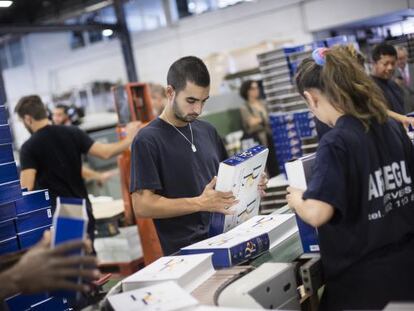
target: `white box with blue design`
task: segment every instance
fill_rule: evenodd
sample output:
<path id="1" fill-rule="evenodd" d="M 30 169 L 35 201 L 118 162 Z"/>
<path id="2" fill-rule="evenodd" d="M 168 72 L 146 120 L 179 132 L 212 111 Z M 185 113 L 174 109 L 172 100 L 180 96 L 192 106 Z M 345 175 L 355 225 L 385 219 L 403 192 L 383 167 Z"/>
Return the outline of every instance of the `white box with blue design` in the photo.
<path id="1" fill-rule="evenodd" d="M 311 154 L 300 158 L 297 160 L 285 163 L 285 167 L 288 180 L 290 186 L 303 190 L 307 190 L 307 183 L 310 177 L 312 172 L 312 168 L 315 158 L 315 154 Z M 297 223 L 299 230 L 304 253 L 320 252 L 317 229 L 304 222 L 297 214 L 296 217 Z"/>
<path id="2" fill-rule="evenodd" d="M 168 256 L 160 258 L 156 261 L 123 280 L 122 285 L 123 291 L 128 291 L 156 284 L 167 281 L 174 281 L 190 293 L 192 291 L 204 282 L 215 273 L 212 263 L 212 253 L 207 253 L 205 254 L 201 254 L 177 256 Z"/>
<path id="3" fill-rule="evenodd" d="M 148 311 L 167 311 L 180 310 L 198 305 L 198 301 L 178 285 L 171 281 L 155 285 L 142 288 L 111 296 L 108 299 L 114 311 L 133 311 L 137 310 Z"/>
<path id="4" fill-rule="evenodd" d="M 213 253 L 213 264 L 215 268 L 230 267 L 239 264 L 257 256 L 270 249 L 278 245 L 297 232 L 297 228 L 293 214 L 282 214 L 278 215 L 267 215 L 255 216 L 248 220 L 244 223 L 229 231 L 180 249 L 180 253 L 184 255 L 206 253 Z"/>
<path id="5" fill-rule="evenodd" d="M 234 215 L 226 215 L 219 213 L 212 213 L 210 229 L 210 236 L 214 236 L 221 233 L 226 232 L 254 216 L 258 215 L 260 204 L 260 195 L 257 189 L 262 173 L 264 172 L 269 150 L 265 147 L 259 145 L 243 152 L 235 155 L 220 163 L 215 190 L 225 192 L 232 191 L 239 203 L 231 207 L 230 210 L 234 211 Z"/>

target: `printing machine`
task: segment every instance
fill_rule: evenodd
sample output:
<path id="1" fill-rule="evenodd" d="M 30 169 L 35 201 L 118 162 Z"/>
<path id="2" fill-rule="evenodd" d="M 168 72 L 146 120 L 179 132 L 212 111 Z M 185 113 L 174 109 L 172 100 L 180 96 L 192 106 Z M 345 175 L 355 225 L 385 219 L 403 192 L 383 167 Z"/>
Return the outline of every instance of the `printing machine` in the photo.
<path id="1" fill-rule="evenodd" d="M 304 254 L 298 233 L 295 233 L 279 245 L 250 261 L 235 267 L 217 270 L 216 274 L 192 292 L 192 295 L 204 305 L 215 305 L 236 308 L 291 310 L 317 310 L 318 302 L 317 296 L 318 290 L 323 283 L 321 275 L 321 266 L 318 254 Z M 120 283 L 109 292 L 107 296 L 119 293 L 121 289 Z M 291 212 L 287 206 L 274 213 L 286 213 Z M 101 308 L 110 310 L 106 301 L 103 301 Z"/>

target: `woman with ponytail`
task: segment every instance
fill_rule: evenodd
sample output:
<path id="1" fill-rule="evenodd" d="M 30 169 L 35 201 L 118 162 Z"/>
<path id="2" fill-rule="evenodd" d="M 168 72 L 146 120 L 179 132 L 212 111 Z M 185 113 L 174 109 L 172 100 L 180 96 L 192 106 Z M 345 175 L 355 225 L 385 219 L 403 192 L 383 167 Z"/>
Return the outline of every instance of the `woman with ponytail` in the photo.
<path id="1" fill-rule="evenodd" d="M 306 191 L 289 187 L 287 198 L 289 206 L 306 222 L 318 229 L 319 239 L 326 286 L 321 300 L 321 310 L 383 309 L 389 301 L 414 301 L 414 292 L 412 284 L 414 277 L 414 195 L 413 187 L 414 157 L 413 145 L 400 124 L 388 118 L 385 100 L 375 83 L 349 54 L 338 48 L 315 50 L 311 58 L 305 59 L 298 68 L 296 82 L 299 91 L 306 101 L 310 109 L 319 120 L 332 128 L 320 141 L 311 177 Z"/>

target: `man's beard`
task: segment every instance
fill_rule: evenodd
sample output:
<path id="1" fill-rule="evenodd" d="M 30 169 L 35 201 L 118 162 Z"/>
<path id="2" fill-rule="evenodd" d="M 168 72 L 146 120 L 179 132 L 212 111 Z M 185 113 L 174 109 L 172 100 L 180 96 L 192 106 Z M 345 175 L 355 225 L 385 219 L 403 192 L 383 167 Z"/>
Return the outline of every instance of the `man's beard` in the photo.
<path id="1" fill-rule="evenodd" d="M 188 123 L 190 123 L 194 121 L 198 118 L 199 115 L 197 114 L 191 114 L 184 116 L 184 115 L 178 106 L 177 102 L 175 100 L 173 103 L 173 111 L 176 118 L 181 121 Z"/>

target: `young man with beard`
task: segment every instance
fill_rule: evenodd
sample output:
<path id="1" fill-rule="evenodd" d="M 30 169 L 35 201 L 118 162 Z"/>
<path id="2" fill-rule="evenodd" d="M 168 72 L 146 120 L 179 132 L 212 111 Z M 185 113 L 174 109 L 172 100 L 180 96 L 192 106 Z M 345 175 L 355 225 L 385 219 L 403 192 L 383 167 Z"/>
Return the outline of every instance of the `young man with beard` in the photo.
<path id="1" fill-rule="evenodd" d="M 164 254 L 169 255 L 176 252 L 181 248 L 207 238 L 210 224 L 210 212 L 216 212 L 227 214 L 227 208 L 238 202 L 231 192 L 221 192 L 214 190 L 219 163 L 227 158 L 227 153 L 219 136 L 213 126 L 206 122 L 197 119 L 202 112 L 204 106 L 209 97 L 210 83 L 209 73 L 204 63 L 196 57 L 188 56 L 178 60 L 171 65 L 167 77 L 167 93 L 168 103 L 161 115 L 140 131 L 132 144 L 131 169 L 131 189 L 134 211 L 138 217 L 153 218 Z M 261 182 L 261 188 L 265 187 L 265 177 Z"/>

